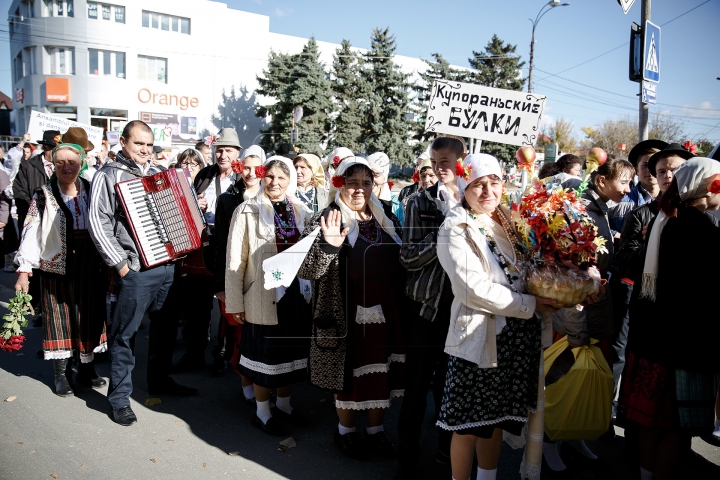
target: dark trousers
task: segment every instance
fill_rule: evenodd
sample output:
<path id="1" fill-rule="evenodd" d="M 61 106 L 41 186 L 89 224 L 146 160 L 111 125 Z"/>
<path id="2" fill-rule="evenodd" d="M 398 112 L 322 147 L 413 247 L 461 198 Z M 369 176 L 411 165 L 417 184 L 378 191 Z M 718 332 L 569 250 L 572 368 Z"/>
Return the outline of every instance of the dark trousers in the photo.
<path id="1" fill-rule="evenodd" d="M 615 333 L 612 340 L 612 345 L 615 355 L 615 360 L 612 365 L 614 380 L 614 392 L 613 399 L 616 397 L 619 387 L 620 377 L 624 368 L 625 362 L 625 351 L 627 343 L 629 324 L 629 304 L 634 286 L 619 280 L 611 283 L 613 304 L 613 317 Z M 613 400 L 613 414 L 615 414 L 617 406 L 617 402 Z"/>
<path id="2" fill-rule="evenodd" d="M 419 316 L 420 303 L 409 301 L 406 309 L 407 315 L 404 330 L 406 357 L 405 368 L 405 391 L 398 421 L 399 451 L 399 459 L 401 470 L 409 474 L 415 470 L 420 456 L 419 442 L 427 404 L 427 396 L 432 384 L 436 418 L 440 408 L 448 359 L 444 349 L 449 327 L 451 302 L 441 302 L 436 317 L 432 322 Z M 452 432 L 439 429 L 438 448 L 441 452 L 449 454 Z"/>
<path id="3" fill-rule="evenodd" d="M 183 330 L 183 337 L 186 342 L 187 355 L 200 363 L 204 363 L 206 349 L 209 342 L 209 329 L 213 307 L 214 289 L 212 277 L 196 275 L 188 275 L 182 279 L 185 286 L 185 298 L 183 302 L 185 314 L 185 324 Z"/>
<path id="4" fill-rule="evenodd" d="M 108 391 L 108 399 L 113 409 L 118 409 L 130 405 L 130 396 L 132 392 L 132 371 L 135 365 L 134 348 L 134 337 L 146 312 L 150 313 L 151 319 L 156 317 L 166 299 L 173 280 L 174 264 L 166 264 L 144 271 L 135 272 L 131 270 L 123 279 L 116 275 L 117 297 L 117 302 L 113 310 L 110 323 L 108 327 L 108 341 L 111 365 L 110 385 Z"/>
<path id="5" fill-rule="evenodd" d="M 148 351 L 147 382 L 149 387 L 158 386 L 170 375 L 172 360 L 177 333 L 177 329 L 183 310 L 183 303 L 187 293 L 184 283 L 185 277 L 180 277 L 180 268 L 174 269 L 173 282 L 168 292 L 167 297 L 159 311 L 149 312 L 150 321 Z"/>

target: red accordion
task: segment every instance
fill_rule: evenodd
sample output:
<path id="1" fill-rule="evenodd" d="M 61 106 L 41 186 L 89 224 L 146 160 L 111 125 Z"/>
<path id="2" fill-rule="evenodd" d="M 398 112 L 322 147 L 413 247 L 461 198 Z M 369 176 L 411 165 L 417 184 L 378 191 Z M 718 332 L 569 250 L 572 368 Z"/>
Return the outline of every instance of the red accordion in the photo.
<path id="1" fill-rule="evenodd" d="M 197 197 L 191 185 L 189 172 L 183 169 L 170 169 L 150 176 L 142 177 L 117 183 L 115 188 L 124 210 L 143 266 L 151 267 L 172 261 L 202 246 L 202 233 L 205 226 L 204 216 L 199 206 Z"/>

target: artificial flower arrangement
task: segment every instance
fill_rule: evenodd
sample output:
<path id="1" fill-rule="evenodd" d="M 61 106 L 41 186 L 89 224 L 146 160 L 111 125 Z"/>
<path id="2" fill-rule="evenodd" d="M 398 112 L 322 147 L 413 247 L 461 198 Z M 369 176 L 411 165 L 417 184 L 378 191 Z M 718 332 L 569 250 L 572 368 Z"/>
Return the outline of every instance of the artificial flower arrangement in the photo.
<path id="1" fill-rule="evenodd" d="M 556 300 L 556 307 L 566 308 L 579 304 L 589 296 L 598 293 L 600 285 L 600 276 L 595 266 L 597 253 L 607 253 L 604 239 L 598 235 L 598 230 L 593 221 L 588 215 L 580 197 L 588 182 L 591 174 L 601 163 L 589 156 L 584 181 L 577 190 L 564 189 L 561 185 L 536 179 L 517 203 L 511 204 L 512 216 L 517 228 L 521 249 L 527 252 L 531 260 L 526 277 L 527 290 L 532 294 Z"/>
<path id="2" fill-rule="evenodd" d="M 240 161 L 232 161 L 231 164 L 232 171 L 236 174 L 241 175 L 244 173 L 245 167 L 244 162 Z M 258 178 L 264 178 L 267 172 L 266 166 L 261 165 L 255 167 L 255 176 Z"/>
<path id="3" fill-rule="evenodd" d="M 0 350 L 11 352 L 19 350 L 22 348 L 25 337 L 22 333 L 22 328 L 28 326 L 28 321 L 25 317 L 29 314 L 34 314 L 31 304 L 32 296 L 17 289 L 15 297 L 11 299 L 7 307 L 10 312 L 3 316 L 4 323 L 0 329 Z"/>

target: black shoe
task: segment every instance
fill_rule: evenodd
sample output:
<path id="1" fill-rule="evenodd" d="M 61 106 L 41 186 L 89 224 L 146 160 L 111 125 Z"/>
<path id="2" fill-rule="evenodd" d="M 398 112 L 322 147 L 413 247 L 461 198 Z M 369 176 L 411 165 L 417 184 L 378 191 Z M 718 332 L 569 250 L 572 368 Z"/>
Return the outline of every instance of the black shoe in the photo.
<path id="1" fill-rule="evenodd" d="M 301 413 L 296 409 L 294 407 L 290 414 L 288 414 L 276 407 L 271 409 L 273 416 L 277 418 L 284 423 L 288 423 L 297 426 L 303 427 L 309 425 L 309 420 Z"/>
<path id="2" fill-rule="evenodd" d="M 68 357 L 63 359 L 57 359 L 53 360 L 55 393 L 59 396 L 69 396 L 74 394 L 67 376 L 67 370 L 70 360 Z"/>
<path id="3" fill-rule="evenodd" d="M 175 382 L 171 377 L 168 377 L 160 383 L 148 386 L 148 392 L 152 395 L 164 395 L 187 396 L 192 396 L 197 394 L 198 390 L 195 388 L 183 386 Z"/>
<path id="4" fill-rule="evenodd" d="M 75 379 L 76 383 L 82 386 L 90 388 L 100 388 L 106 385 L 108 383 L 95 372 L 94 365 L 91 361 L 91 363 L 80 363 L 78 367 L 78 373 Z"/>
<path id="5" fill-rule="evenodd" d="M 385 458 L 397 458 L 397 451 L 386 435 L 384 431 L 381 431 L 375 434 L 368 434 L 366 431 L 365 437 L 367 445 L 374 451 Z"/>
<path id="6" fill-rule="evenodd" d="M 450 465 L 451 461 L 449 453 L 441 452 L 443 451 L 438 450 L 436 453 L 436 461 L 438 464 L 445 465 Z"/>
<path id="7" fill-rule="evenodd" d="M 180 360 L 172 365 L 171 370 L 172 373 L 182 373 L 194 370 L 205 369 L 205 363 L 203 358 L 194 358 L 185 353 Z"/>
<path id="8" fill-rule="evenodd" d="M 271 435 L 278 436 L 284 436 L 288 434 L 288 432 L 284 426 L 274 417 L 268 419 L 267 423 L 263 423 L 261 419 L 256 415 L 254 415 L 251 424 L 257 428 Z"/>
<path id="9" fill-rule="evenodd" d="M 211 368 L 211 376 L 219 376 L 228 371 L 229 367 L 229 362 L 225 360 L 220 359 L 216 359 Z"/>
<path id="10" fill-rule="evenodd" d="M 113 420 L 120 425 L 125 426 L 129 426 L 137 423 L 137 418 L 134 413 L 130 406 L 126 406 L 119 409 L 113 409 Z"/>
<path id="11" fill-rule="evenodd" d="M 367 460 L 367 448 L 357 432 L 352 432 L 341 436 L 337 427 L 334 434 L 334 442 L 343 452 L 348 457 L 358 460 Z"/>

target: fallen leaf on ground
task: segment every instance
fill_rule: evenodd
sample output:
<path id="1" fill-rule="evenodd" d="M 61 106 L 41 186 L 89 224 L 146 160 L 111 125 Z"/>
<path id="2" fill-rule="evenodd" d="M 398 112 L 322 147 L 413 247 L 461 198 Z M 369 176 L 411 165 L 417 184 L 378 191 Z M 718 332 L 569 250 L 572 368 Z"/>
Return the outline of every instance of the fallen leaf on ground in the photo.
<path id="1" fill-rule="evenodd" d="M 156 463 L 156 460 L 153 458 L 152 458 L 149 460 L 153 463 Z"/>
<path id="2" fill-rule="evenodd" d="M 88 465 L 84 464 L 81 464 L 81 467 L 86 468 L 88 468 Z"/>
<path id="3" fill-rule="evenodd" d="M 278 443 L 280 444 L 280 445 L 285 447 L 292 448 L 296 447 L 297 445 L 293 437 L 290 437 Z"/>
<path id="4" fill-rule="evenodd" d="M 206 467 L 206 462 L 203 462 L 202 466 L 205 467 Z"/>
<path id="5" fill-rule="evenodd" d="M 21 445 L 22 445 L 25 443 L 23 442 L 15 442 Z"/>
<path id="6" fill-rule="evenodd" d="M 10 396 L 5 399 L 5 402 L 11 402 L 15 400 L 16 400 L 17 397 L 15 396 Z"/>
<path id="7" fill-rule="evenodd" d="M 174 440 L 173 439 L 169 439 L 166 441 L 170 442 L 174 442 Z"/>
<path id="8" fill-rule="evenodd" d="M 280 452 L 285 452 L 285 449 L 281 447 L 280 446 L 277 450 Z"/>
<path id="9" fill-rule="evenodd" d="M 145 406 L 154 406 L 154 405 L 162 403 L 162 400 L 159 398 L 154 397 L 152 398 L 147 398 L 144 403 Z"/>
<path id="10" fill-rule="evenodd" d="M 233 452 L 229 452 L 228 455 L 231 456 L 239 456 L 240 454 L 240 452 L 235 451 Z"/>
<path id="11" fill-rule="evenodd" d="M 58 475 L 54 474 L 50 474 L 49 476 L 55 479 L 58 479 L 59 477 Z"/>

